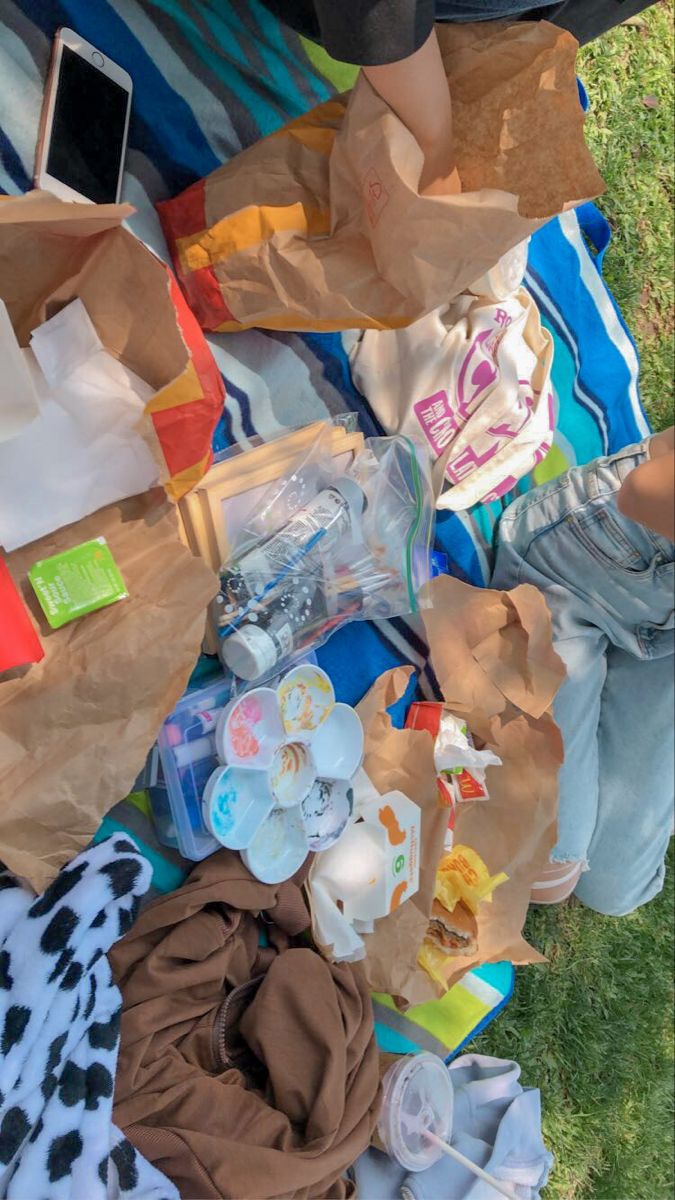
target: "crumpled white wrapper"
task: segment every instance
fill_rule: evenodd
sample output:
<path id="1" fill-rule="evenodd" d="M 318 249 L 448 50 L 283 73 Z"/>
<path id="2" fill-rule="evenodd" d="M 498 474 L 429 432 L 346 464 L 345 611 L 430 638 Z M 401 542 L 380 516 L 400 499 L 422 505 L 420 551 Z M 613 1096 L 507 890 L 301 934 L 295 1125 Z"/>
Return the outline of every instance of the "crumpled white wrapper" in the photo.
<path id="1" fill-rule="evenodd" d="M 502 766 L 502 760 L 490 750 L 477 750 L 462 731 L 463 719 L 444 713 L 434 747 L 434 763 L 438 772 L 460 769 L 483 771 L 489 766 Z"/>
<path id="2" fill-rule="evenodd" d="M 76 299 L 31 334 L 31 347 L 22 351 L 38 395 L 41 415 L 9 442 L 0 442 L 0 545 L 10 552 L 121 499 L 141 494 L 159 482 L 160 467 L 141 431 L 144 411 L 154 389 L 110 355 L 104 348 L 81 300 Z"/>

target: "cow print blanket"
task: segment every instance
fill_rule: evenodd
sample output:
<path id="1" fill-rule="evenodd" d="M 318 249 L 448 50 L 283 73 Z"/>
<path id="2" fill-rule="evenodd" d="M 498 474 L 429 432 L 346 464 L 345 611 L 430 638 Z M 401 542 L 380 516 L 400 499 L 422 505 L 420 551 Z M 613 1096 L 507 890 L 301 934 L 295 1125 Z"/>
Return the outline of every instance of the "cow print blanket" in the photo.
<path id="1" fill-rule="evenodd" d="M 150 884 L 150 867 L 131 841 L 117 835 L 80 854 L 38 898 L 8 871 L 0 870 L 0 1196 L 14 1200 L 178 1200 L 175 1188 L 134 1149 L 112 1122 L 113 1089 L 119 1042 L 121 996 L 112 978 L 105 952 L 132 926 L 140 900 Z"/>

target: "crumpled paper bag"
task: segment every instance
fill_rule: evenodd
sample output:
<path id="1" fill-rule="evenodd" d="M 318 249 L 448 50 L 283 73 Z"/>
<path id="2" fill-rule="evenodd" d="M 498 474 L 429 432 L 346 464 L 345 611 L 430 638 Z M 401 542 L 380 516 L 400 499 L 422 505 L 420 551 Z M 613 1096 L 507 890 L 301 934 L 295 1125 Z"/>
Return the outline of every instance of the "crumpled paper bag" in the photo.
<path id="1" fill-rule="evenodd" d="M 183 692 L 200 649 L 206 608 L 217 592 L 217 580 L 209 568 L 181 544 L 174 509 L 158 489 L 107 508 L 11 554 L 6 561 L 39 630 L 46 656 L 38 665 L 0 675 L 0 860 L 40 892 L 72 857 L 88 843 L 106 812 L 129 793 L 164 719 Z M 100 535 L 105 537 L 128 587 L 128 599 L 51 631 L 25 575 L 33 562 Z"/>
<path id="2" fill-rule="evenodd" d="M 547 862 L 557 836 L 558 771 L 562 760 L 562 739 L 549 710 L 565 671 L 552 646 L 550 615 L 542 594 L 525 584 L 508 593 L 476 588 L 444 575 L 427 584 L 427 598 L 434 606 L 423 612 L 432 666 L 449 709 L 465 718 L 469 729 L 503 760 L 501 766 L 486 769 L 490 799 L 456 806 L 455 841 L 476 849 L 492 874 L 503 871 L 510 877 L 495 892 L 491 904 L 482 904 L 478 916 L 478 953 L 448 960 L 448 985 L 480 963 L 508 960 L 518 964 L 545 961 L 522 937 L 531 886 Z M 374 934 L 366 936 L 365 968 L 372 991 L 387 993 L 410 1005 L 438 997 L 439 989 L 417 963 L 417 952 L 426 932 L 449 809 L 438 806 L 433 738 L 427 731 L 394 730 L 385 709 L 403 693 L 410 671 L 401 667 L 379 678 L 358 709 L 366 732 L 365 771 L 381 792 L 397 787 L 422 807 L 420 886 L 418 894 L 394 913 L 376 923 Z"/>
<path id="3" fill-rule="evenodd" d="M 253 327 L 304 330 L 402 327 L 452 300 L 551 217 L 598 194 L 604 186 L 585 143 L 575 71 L 577 41 L 567 32 L 542 22 L 441 24 L 438 34 L 453 101 L 453 130 L 462 195 L 420 198 L 417 190 L 424 157 L 413 136 L 362 75 L 350 96 L 335 98 L 277 131 L 158 209 L 179 279 L 202 327 L 227 331 Z"/>
<path id="4" fill-rule="evenodd" d="M 134 210 L 128 205 L 73 204 L 37 190 L 22 196 L 0 197 L 0 290 L 20 346 L 27 346 L 32 331 L 74 299 L 80 297 L 106 351 L 150 385 L 153 392 L 144 409 L 143 436 L 153 450 L 167 494 L 176 501 L 199 482 L 212 462 L 211 438 L 224 406 L 224 385 L 213 356 L 170 270 L 137 238 L 121 225 Z"/>

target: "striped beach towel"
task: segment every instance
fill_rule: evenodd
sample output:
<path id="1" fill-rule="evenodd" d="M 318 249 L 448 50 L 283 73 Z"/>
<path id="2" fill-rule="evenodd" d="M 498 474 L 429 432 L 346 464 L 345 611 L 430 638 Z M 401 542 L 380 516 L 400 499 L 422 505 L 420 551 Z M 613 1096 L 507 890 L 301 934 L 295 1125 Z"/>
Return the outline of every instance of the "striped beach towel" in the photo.
<path id="1" fill-rule="evenodd" d="M 134 80 L 134 98 L 123 197 L 137 207 L 129 226 L 161 256 L 168 257 L 154 203 L 173 195 L 258 138 L 350 84 L 355 73 L 285 27 L 256 0 L 81 0 L 5 0 L 0 11 L 0 189 L 13 195 L 30 188 L 43 87 L 52 37 L 61 24 L 72 27 L 127 69 Z M 633 341 L 601 277 L 591 243 L 603 254 L 609 227 L 592 204 L 548 224 L 532 239 L 527 283 L 555 340 L 554 380 L 557 412 L 555 446 L 545 461 L 519 486 L 520 491 L 567 468 L 641 438 L 647 429 L 638 394 L 638 361 Z M 236 442 L 245 447 L 255 433 L 267 438 L 299 425 L 349 409 L 357 411 L 365 435 L 380 432 L 366 401 L 352 385 L 344 343 L 351 335 L 251 332 L 211 335 L 208 340 L 225 382 L 228 399 L 213 442 L 216 451 Z M 353 702 L 380 670 L 404 660 L 424 666 L 424 646 L 415 622 L 401 620 L 378 626 L 351 626 L 335 635 L 323 653 L 324 664 L 335 673 L 341 698 Z M 479 585 L 488 578 L 493 529 L 510 497 L 462 515 L 440 514 L 437 539 L 457 575 Z M 346 640 L 358 669 L 344 670 Z"/>
<path id="2" fill-rule="evenodd" d="M 355 73 L 283 26 L 256 0 L 4 0 L 0 9 L 0 191 L 15 195 L 30 189 L 43 89 L 52 39 L 59 26 L 70 26 L 128 70 L 135 84 L 123 197 L 137 209 L 128 225 L 165 260 L 169 260 L 154 205 L 199 179 L 244 147 L 352 83 Z M 554 382 L 557 420 L 554 448 L 518 491 L 555 476 L 566 468 L 640 439 L 648 431 L 638 391 L 638 361 L 634 343 L 601 276 L 601 265 L 610 229 L 596 207 L 590 204 L 546 225 L 532 240 L 526 282 L 555 341 Z M 348 409 L 356 411 L 366 436 L 381 432 L 367 404 L 352 385 L 346 350 L 350 335 L 275 333 L 253 330 L 207 338 L 226 385 L 228 399 L 213 442 L 216 452 L 236 442 L 246 447 L 256 433 L 268 439 L 286 430 Z M 380 672 L 405 661 L 419 668 L 418 692 L 426 699 L 435 696 L 420 625 L 412 618 L 388 622 L 352 624 L 336 633 L 318 656 L 335 681 L 338 699 L 354 704 Z M 489 577 L 494 526 L 511 496 L 466 514 L 439 513 L 437 540 L 457 576 L 481 586 Z M 136 794 L 106 817 L 99 836 L 123 828 L 133 836 L 153 864 L 155 890 L 165 891 L 180 885 L 187 865 L 157 843 L 144 794 Z M 458 1011 L 451 1000 L 442 1030 L 426 1021 L 426 1035 L 446 1046 L 469 1035 L 473 1015 L 479 1023 L 499 1008 L 511 985 L 505 973 L 467 986 Z M 403 1036 L 385 1000 L 378 1011 L 378 1033 L 388 1046 L 396 1034 L 419 1046 L 413 1027 Z"/>
<path id="3" fill-rule="evenodd" d="M 137 206 L 130 225 L 163 258 L 167 254 L 154 205 L 189 185 L 245 146 L 351 83 L 354 73 L 279 23 L 257 0 L 83 0 L 4 0 L 0 13 L 0 190 L 13 195 L 30 189 L 43 88 L 53 36 L 60 25 L 71 26 L 126 68 L 134 79 L 134 99 L 123 198 Z M 587 205 L 550 223 L 532 238 L 526 282 L 556 343 L 553 376 L 557 416 L 555 444 L 545 461 L 518 486 L 520 491 L 602 453 L 611 453 L 645 435 L 648 427 L 640 404 L 636 347 L 600 274 L 610 229 L 595 206 Z M 364 434 L 380 432 L 368 406 L 352 384 L 342 335 L 275 333 L 252 331 L 208 337 L 229 397 L 214 439 L 215 451 L 237 442 L 245 447 L 256 432 L 268 438 L 304 423 L 349 409 L 357 411 Z M 318 656 L 335 680 L 339 698 L 353 704 L 380 672 L 402 661 L 412 662 L 420 671 L 419 688 L 430 699 L 434 683 L 426 668 L 426 650 L 419 625 L 411 618 L 389 622 L 353 624 L 336 633 Z M 489 576 L 494 525 L 511 496 L 465 514 L 439 513 L 437 540 L 457 575 L 480 586 Z M 148 820 L 136 804 L 133 825 Z"/>

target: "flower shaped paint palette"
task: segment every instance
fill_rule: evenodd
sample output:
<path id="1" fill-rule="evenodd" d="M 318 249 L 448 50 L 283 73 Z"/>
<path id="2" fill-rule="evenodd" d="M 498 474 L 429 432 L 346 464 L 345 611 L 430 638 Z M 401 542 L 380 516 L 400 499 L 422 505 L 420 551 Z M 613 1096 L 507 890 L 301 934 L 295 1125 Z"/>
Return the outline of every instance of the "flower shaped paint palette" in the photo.
<path id="1" fill-rule="evenodd" d="M 330 678 L 318 667 L 303 664 L 287 674 L 276 689 L 259 687 L 230 702 L 220 715 L 215 732 L 216 749 L 221 765 L 208 780 L 202 799 L 203 820 L 213 837 L 224 846 L 241 851 L 248 868 L 263 882 L 276 883 L 292 876 L 299 868 L 310 851 L 320 851 L 334 844 L 346 829 L 353 808 L 353 794 L 349 782 L 362 763 L 365 736 L 358 714 L 347 705 L 337 704 Z"/>

